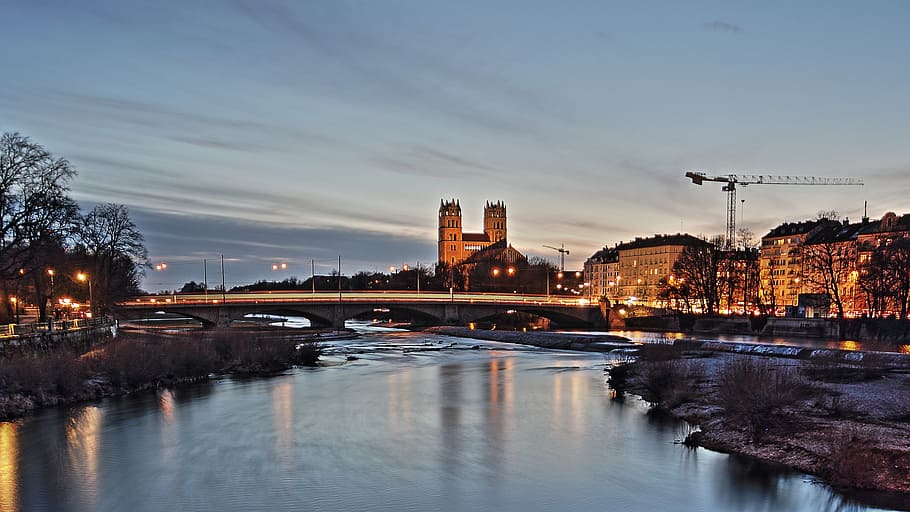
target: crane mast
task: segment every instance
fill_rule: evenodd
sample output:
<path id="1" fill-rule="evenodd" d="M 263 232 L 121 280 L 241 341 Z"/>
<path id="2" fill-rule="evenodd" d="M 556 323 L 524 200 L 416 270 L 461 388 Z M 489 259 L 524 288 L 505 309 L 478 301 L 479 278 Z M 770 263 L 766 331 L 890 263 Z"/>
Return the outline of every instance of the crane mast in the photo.
<path id="1" fill-rule="evenodd" d="M 547 245 L 543 245 L 543 247 L 555 250 L 559 252 L 560 258 L 560 271 L 564 271 L 564 261 L 565 255 L 569 254 L 569 250 L 565 249 L 562 243 L 559 248 Z"/>
<path id="2" fill-rule="evenodd" d="M 781 185 L 848 185 L 859 186 L 863 185 L 862 180 L 853 178 L 801 176 L 771 175 L 753 175 L 731 174 L 716 176 L 711 176 L 699 171 L 690 171 L 685 173 L 686 177 L 691 179 L 694 185 L 702 185 L 704 181 L 723 183 L 722 191 L 727 192 L 727 216 L 725 245 L 727 249 L 733 248 L 735 237 L 735 226 L 736 192 L 737 184 L 744 186 L 754 184 Z"/>

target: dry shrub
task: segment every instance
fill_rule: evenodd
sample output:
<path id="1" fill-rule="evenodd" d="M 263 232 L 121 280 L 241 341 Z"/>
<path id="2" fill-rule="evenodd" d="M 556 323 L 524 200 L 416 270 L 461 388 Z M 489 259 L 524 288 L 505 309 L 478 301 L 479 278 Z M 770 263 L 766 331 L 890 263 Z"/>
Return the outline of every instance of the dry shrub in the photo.
<path id="1" fill-rule="evenodd" d="M 17 393 L 25 393 L 36 397 L 43 401 L 48 395 L 60 395 L 67 396 L 78 391 L 88 376 L 87 366 L 79 360 L 76 354 L 68 350 L 61 350 L 47 353 L 23 353 L 0 361 L 0 387 L 10 392 Z"/>
<path id="2" fill-rule="evenodd" d="M 195 379 L 205 377 L 220 367 L 217 355 L 212 344 L 206 341 L 194 338 L 178 339 L 171 340 L 165 345 L 166 364 L 165 368 L 169 376 L 178 379 Z"/>
<path id="3" fill-rule="evenodd" d="M 325 348 L 324 345 L 319 342 L 310 340 L 300 344 L 297 348 L 298 363 L 304 366 L 317 366 L 320 358 Z"/>
<path id="4" fill-rule="evenodd" d="M 296 347 L 293 339 L 282 337 L 252 335 L 248 333 L 232 333 L 224 334 L 228 339 L 229 348 L 235 371 L 246 372 L 265 372 L 280 371 L 286 369 L 297 360 Z"/>
<path id="5" fill-rule="evenodd" d="M 92 355 L 92 366 L 98 374 L 107 375 L 112 385 L 127 388 L 136 388 L 163 381 L 181 380 L 201 378 L 220 368 L 212 343 L 187 337 L 170 339 L 119 339 L 109 344 L 102 350 Z"/>
<path id="6" fill-rule="evenodd" d="M 91 358 L 93 368 L 97 373 L 107 376 L 113 386 L 125 388 L 136 388 L 158 380 L 164 372 L 164 350 L 160 343 L 155 343 L 134 339 L 117 339 L 107 345 L 104 349 L 93 354 Z"/>
<path id="7" fill-rule="evenodd" d="M 857 428 L 851 428 L 842 432 L 836 437 L 829 450 L 828 456 L 826 477 L 835 485 L 869 489 L 876 488 L 876 480 L 882 477 L 882 471 L 894 466 L 889 459 L 894 455 L 882 448 L 881 442 L 874 430 L 864 432 Z"/>
<path id="8" fill-rule="evenodd" d="M 786 417 L 785 408 L 810 394 L 811 388 L 803 380 L 795 367 L 775 364 L 765 359 L 749 357 L 738 357 L 726 364 L 719 374 L 717 382 L 718 390 L 717 395 L 719 404 L 723 409 L 729 422 L 747 429 L 752 437 L 753 441 L 760 442 L 763 435 L 769 430 L 783 428 L 790 424 Z"/>
<path id="9" fill-rule="evenodd" d="M 636 372 L 643 390 L 644 398 L 653 404 L 656 409 L 667 410 L 694 398 L 694 383 L 702 377 L 695 369 L 690 361 L 684 360 L 662 360 L 658 361 L 647 361 L 640 363 L 636 366 Z"/>

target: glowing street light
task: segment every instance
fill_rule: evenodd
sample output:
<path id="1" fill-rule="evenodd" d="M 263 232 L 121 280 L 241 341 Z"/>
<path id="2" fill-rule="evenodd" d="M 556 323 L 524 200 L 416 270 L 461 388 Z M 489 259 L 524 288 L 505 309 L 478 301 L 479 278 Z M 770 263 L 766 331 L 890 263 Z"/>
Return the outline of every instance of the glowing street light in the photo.
<path id="1" fill-rule="evenodd" d="M 50 281 L 50 294 L 49 301 L 51 310 L 46 312 L 49 324 L 49 330 L 53 330 L 53 317 L 54 311 L 53 309 L 54 305 L 55 287 L 54 282 L 55 270 L 49 267 L 46 271 L 49 277 Z"/>
<path id="2" fill-rule="evenodd" d="M 92 282 L 87 274 L 83 272 L 80 272 L 76 275 L 78 281 L 87 282 L 89 291 L 89 317 L 93 317 L 94 306 Z"/>
<path id="3" fill-rule="evenodd" d="M 13 305 L 14 312 L 15 316 L 16 324 L 18 324 L 20 320 L 19 307 L 19 300 L 16 296 L 11 296 L 9 299 L 11 304 Z"/>
<path id="4" fill-rule="evenodd" d="M 161 271 L 166 270 L 168 266 L 167 263 L 163 262 L 162 262 L 155 265 L 155 270 L 157 271 Z"/>

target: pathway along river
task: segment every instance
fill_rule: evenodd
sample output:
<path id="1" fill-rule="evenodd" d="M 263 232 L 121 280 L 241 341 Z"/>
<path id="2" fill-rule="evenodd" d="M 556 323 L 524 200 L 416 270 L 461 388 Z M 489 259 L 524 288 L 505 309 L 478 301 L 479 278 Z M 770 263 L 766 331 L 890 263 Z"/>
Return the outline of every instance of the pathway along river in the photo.
<path id="1" fill-rule="evenodd" d="M 296 369 L 272 378 L 225 378 L 206 383 L 66 408 L 48 409 L 20 421 L 0 424 L 0 510 L 122 511 L 205 510 L 537 511 L 542 510 L 602 511 L 867 510 L 804 475 L 780 472 L 734 457 L 673 444 L 687 434 L 685 424 L 660 422 L 646 415 L 647 406 L 638 400 L 613 401 L 603 373 L 605 359 L 601 354 L 565 352 L 389 330 L 369 329 L 362 339 L 334 343 L 327 359 L 338 364 L 312 369 Z M 359 360 L 345 361 L 353 353 Z"/>

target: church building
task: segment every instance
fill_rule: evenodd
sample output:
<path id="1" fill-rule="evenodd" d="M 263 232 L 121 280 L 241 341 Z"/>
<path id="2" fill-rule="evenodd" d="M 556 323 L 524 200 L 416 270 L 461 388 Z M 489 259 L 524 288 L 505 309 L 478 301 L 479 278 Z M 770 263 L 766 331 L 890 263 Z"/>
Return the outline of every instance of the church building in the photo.
<path id="1" fill-rule="evenodd" d="M 438 262 L 442 264 L 455 265 L 464 261 L 476 253 L 485 249 L 498 242 L 506 245 L 507 231 L 506 206 L 500 201 L 493 203 L 488 201 L 484 208 L 484 233 L 464 233 L 462 227 L 462 212 L 458 200 L 453 199 L 449 201 L 441 200 L 438 218 Z"/>

